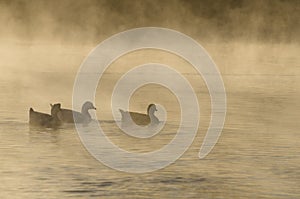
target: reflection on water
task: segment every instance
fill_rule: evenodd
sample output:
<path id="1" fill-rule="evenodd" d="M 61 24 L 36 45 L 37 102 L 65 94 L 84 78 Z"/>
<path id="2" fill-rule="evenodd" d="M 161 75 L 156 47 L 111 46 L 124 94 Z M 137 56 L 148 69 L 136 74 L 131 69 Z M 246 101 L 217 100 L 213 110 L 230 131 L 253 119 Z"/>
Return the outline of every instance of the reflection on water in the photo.
<path id="1" fill-rule="evenodd" d="M 130 174 L 116 171 L 105 166 L 93 158 L 82 145 L 73 125 L 68 125 L 56 130 L 48 129 L 30 129 L 27 124 L 29 107 L 34 106 L 40 111 L 49 112 L 49 103 L 60 101 L 67 103 L 71 99 L 54 96 L 50 87 L 48 99 L 38 97 L 34 103 L 28 96 L 31 88 L 24 88 L 23 84 L 15 82 L 4 81 L 0 82 L 1 93 L 0 100 L 0 175 L 1 179 L 0 198 L 97 198 L 101 197 L 110 198 L 185 198 L 299 198 L 300 170 L 299 120 L 300 116 L 299 94 L 300 72 L 294 74 L 284 75 L 232 75 L 228 74 L 223 76 L 227 92 L 228 108 L 225 126 L 219 141 L 211 153 L 203 160 L 198 160 L 198 153 L 209 122 L 209 102 L 200 103 L 201 117 L 200 127 L 196 138 L 191 146 L 178 161 L 163 169 L 151 173 L 139 174 Z M 122 133 L 114 122 L 105 121 L 99 122 L 110 140 L 120 147 L 132 152 L 145 152 L 158 149 L 173 139 L 178 127 L 168 120 L 166 126 L 161 133 L 148 140 L 133 138 Z M 203 96 L 197 95 L 201 102 Z"/>

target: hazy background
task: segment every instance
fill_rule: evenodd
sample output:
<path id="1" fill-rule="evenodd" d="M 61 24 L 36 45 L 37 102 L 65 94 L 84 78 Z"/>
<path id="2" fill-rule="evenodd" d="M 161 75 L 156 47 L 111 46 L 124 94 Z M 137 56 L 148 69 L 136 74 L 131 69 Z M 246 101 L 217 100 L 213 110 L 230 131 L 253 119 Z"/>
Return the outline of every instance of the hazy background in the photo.
<path id="1" fill-rule="evenodd" d="M 299 156 L 300 102 L 300 29 L 300 0 L 212 0 L 171 0 L 167 1 L 157 0 L 103 0 L 99 1 L 89 0 L 68 1 L 52 0 L 40 0 L 6 1 L 0 0 L 0 175 L 1 180 L 0 198 L 61 198 L 68 197 L 86 198 L 90 197 L 131 198 L 174 198 L 178 197 L 205 198 L 299 198 L 300 160 Z M 80 65 L 94 47 L 114 34 L 130 29 L 145 26 L 154 26 L 175 29 L 193 38 L 205 48 L 217 65 L 223 78 L 227 96 L 227 115 L 222 135 L 211 153 L 203 160 L 198 160 L 198 152 L 210 122 L 210 101 L 208 91 L 202 79 L 188 63 L 174 54 L 151 49 L 133 52 L 121 57 L 110 66 L 103 76 L 98 87 L 96 98 L 97 116 L 101 119 L 111 119 L 110 96 L 114 85 L 121 75 L 134 66 L 150 62 L 166 64 L 180 71 L 190 82 L 199 100 L 200 112 L 200 125 L 197 136 L 189 149 L 178 161 L 166 168 L 155 172 L 137 175 L 118 172 L 105 166 L 94 159 L 82 145 L 74 128 L 63 128 L 56 131 L 49 130 L 33 131 L 28 128 L 28 107 L 44 112 L 50 112 L 49 103 L 61 102 L 63 107 L 71 108 L 73 84 Z M 150 139 L 139 139 L 127 136 L 111 122 L 103 122 L 102 127 L 113 142 L 125 150 L 141 152 L 160 148 L 170 141 L 176 133 L 177 126 L 168 123 L 161 133 Z M 161 103 L 168 110 L 168 120 L 175 121 L 180 118 L 180 110 L 175 97 L 166 89 L 153 85 L 139 89 L 131 98 L 131 110 L 143 112 L 148 103 Z"/>
<path id="2" fill-rule="evenodd" d="M 295 0 L 268 0 L 262 1 L 256 0 L 252 1 L 240 0 L 218 0 L 212 1 L 206 0 L 194 1 L 190 0 L 152 1 L 148 0 L 142 1 L 97 0 L 77 1 L 66 0 L 62 1 L 57 0 L 51 1 L 42 0 L 40 1 L 30 0 L 28 1 L 19 0 L 15 1 L 1 1 L 1 36 L 3 40 L 7 41 L 11 40 L 16 41 L 20 40 L 30 42 L 46 41 L 58 43 L 87 44 L 92 44 L 99 42 L 113 34 L 132 28 L 144 26 L 158 26 L 175 29 L 183 32 L 201 41 L 237 41 L 260 42 L 290 43 L 299 42 L 299 1 Z"/>
<path id="3" fill-rule="evenodd" d="M 9 97 L 10 92 L 19 94 L 20 98 L 15 100 L 29 102 L 19 107 L 25 113 L 29 106 L 34 106 L 48 112 L 48 103 L 58 101 L 70 107 L 73 82 L 77 71 L 82 61 L 95 46 L 108 37 L 121 31 L 144 26 L 156 26 L 174 29 L 182 32 L 192 37 L 205 47 L 218 66 L 223 76 L 228 91 L 244 85 L 247 90 L 247 83 L 236 84 L 231 76 L 227 82 L 226 75 L 299 75 L 299 34 L 300 3 L 296 0 L 273 0 L 259 1 L 229 0 L 225 1 L 217 0 L 213 1 L 205 0 L 200 1 L 182 0 L 160 1 L 156 0 L 134 1 L 129 0 L 121 1 L 114 0 L 60 1 L 36 1 L 32 0 L 22 1 L 1 1 L 0 2 L 0 58 L 1 79 L 5 82 L 1 91 L 4 96 Z M 1 109 L 9 110 L 6 104 L 2 104 Z M 274 80 L 275 87 L 278 82 Z"/>

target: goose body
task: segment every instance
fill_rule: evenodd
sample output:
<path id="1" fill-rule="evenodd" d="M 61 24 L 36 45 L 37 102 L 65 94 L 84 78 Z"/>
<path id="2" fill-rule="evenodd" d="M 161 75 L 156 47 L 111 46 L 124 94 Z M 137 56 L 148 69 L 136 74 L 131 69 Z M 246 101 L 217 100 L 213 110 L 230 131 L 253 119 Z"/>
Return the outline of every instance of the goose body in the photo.
<path id="1" fill-rule="evenodd" d="M 154 115 L 154 112 L 157 111 L 155 104 L 151 104 L 148 106 L 147 113 L 147 114 L 140 113 L 134 112 L 125 111 L 121 109 L 119 109 L 120 112 L 122 116 L 122 117 L 121 121 L 123 126 L 125 124 L 129 125 L 133 122 L 136 124 L 141 126 L 154 125 L 158 124 L 159 122 L 158 118 Z"/>
<path id="2" fill-rule="evenodd" d="M 88 123 L 92 120 L 90 115 L 88 111 L 91 109 L 96 109 L 92 103 L 88 101 L 84 103 L 82 107 L 81 112 L 75 111 L 68 109 L 60 109 L 60 112 L 58 113 L 58 117 L 62 123 Z M 52 105 L 50 106 L 52 107 L 56 105 L 56 104 Z"/>
<path id="3" fill-rule="evenodd" d="M 61 123 L 58 117 L 58 113 L 60 110 L 60 104 L 56 105 L 51 108 L 51 115 L 44 113 L 38 112 L 36 111 L 32 108 L 29 109 L 29 125 L 34 126 L 44 127 L 49 128 L 55 128 L 61 125 Z"/>

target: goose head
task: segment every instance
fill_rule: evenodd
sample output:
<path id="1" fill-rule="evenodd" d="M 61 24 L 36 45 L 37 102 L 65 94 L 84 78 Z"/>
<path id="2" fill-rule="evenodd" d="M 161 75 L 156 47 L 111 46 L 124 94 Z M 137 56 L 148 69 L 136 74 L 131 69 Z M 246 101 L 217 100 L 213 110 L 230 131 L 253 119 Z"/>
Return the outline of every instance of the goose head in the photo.
<path id="1" fill-rule="evenodd" d="M 51 108 L 51 116 L 56 117 L 57 117 L 58 114 L 61 110 L 61 104 L 59 103 L 55 104 L 52 104 L 54 105 L 50 104 Z"/>
<path id="2" fill-rule="evenodd" d="M 92 109 L 96 110 L 96 108 L 93 104 L 92 102 L 88 101 L 84 103 L 81 110 L 82 113 L 88 112 L 88 110 Z"/>
<path id="3" fill-rule="evenodd" d="M 150 104 L 147 109 L 147 111 L 148 115 L 153 114 L 154 114 L 155 111 L 157 111 L 156 105 L 154 104 Z"/>

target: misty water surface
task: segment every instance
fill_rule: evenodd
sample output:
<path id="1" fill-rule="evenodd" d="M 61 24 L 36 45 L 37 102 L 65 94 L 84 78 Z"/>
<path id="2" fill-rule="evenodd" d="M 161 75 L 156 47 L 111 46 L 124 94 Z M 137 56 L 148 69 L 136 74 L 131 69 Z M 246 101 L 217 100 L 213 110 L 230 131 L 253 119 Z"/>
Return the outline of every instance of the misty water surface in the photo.
<path id="1" fill-rule="evenodd" d="M 198 160 L 198 153 L 209 123 L 210 115 L 210 106 L 209 95 L 204 82 L 187 63 L 171 54 L 149 50 L 144 52 L 134 52 L 115 62 L 103 76 L 97 90 L 96 101 L 98 119 L 102 120 L 101 125 L 113 142 L 126 150 L 136 152 L 145 152 L 158 149 L 170 141 L 176 132 L 180 114 L 177 101 L 169 91 L 156 85 L 141 88 L 132 98 L 130 106 L 132 110 L 143 112 L 148 102 L 162 103 L 168 111 L 168 119 L 165 129 L 158 135 L 148 140 L 140 140 L 127 136 L 112 122 L 109 94 L 115 81 L 129 68 L 141 62 L 146 62 L 152 59 L 172 65 L 181 72 L 191 83 L 198 97 L 201 113 L 200 127 L 197 136 L 189 150 L 175 163 L 161 170 L 144 174 L 130 174 L 116 171 L 105 166 L 93 158 L 82 145 L 73 126 L 64 126 L 58 130 L 44 129 L 30 129 L 28 125 L 28 107 L 44 112 L 50 112 L 49 103 L 61 102 L 63 107 L 70 108 L 72 103 L 72 89 L 77 70 L 81 62 L 91 49 L 91 46 L 59 46 L 44 44 L 7 46 L 5 50 L 1 47 L 1 54 L 5 55 L 1 63 L 0 100 L 0 173 L 1 179 L 0 198 L 86 198 L 90 197 L 123 198 L 181 198 L 185 197 L 194 198 L 298 198 L 300 181 L 299 134 L 299 93 L 300 77 L 298 47 L 291 45 L 249 44 L 230 44 L 206 45 L 207 49 L 219 68 L 223 78 L 227 93 L 227 114 L 224 129 L 218 143 L 210 154 L 203 160 Z"/>

